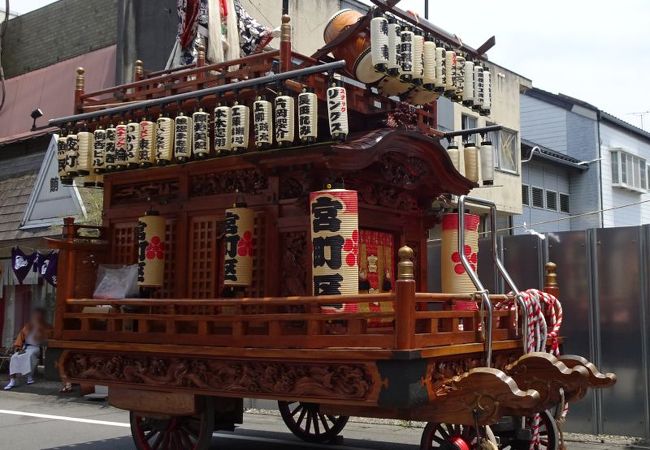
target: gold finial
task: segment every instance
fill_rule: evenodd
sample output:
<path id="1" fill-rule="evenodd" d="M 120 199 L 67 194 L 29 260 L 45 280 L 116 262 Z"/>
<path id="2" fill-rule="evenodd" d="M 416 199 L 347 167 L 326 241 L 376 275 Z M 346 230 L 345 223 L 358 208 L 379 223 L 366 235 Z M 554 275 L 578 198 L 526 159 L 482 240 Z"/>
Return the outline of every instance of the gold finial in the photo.
<path id="1" fill-rule="evenodd" d="M 76 70 L 77 75 L 76 78 L 76 89 L 78 90 L 82 90 L 84 89 L 85 79 L 85 69 L 82 67 L 78 67 Z"/>
<path id="2" fill-rule="evenodd" d="M 292 29 L 290 24 L 291 18 L 288 14 L 286 14 L 282 16 L 281 34 L 281 41 L 286 42 L 290 42 L 291 40 L 291 29 Z"/>
<path id="3" fill-rule="evenodd" d="M 556 274 L 557 267 L 556 263 L 551 262 L 545 263 L 545 285 L 548 286 L 553 287 L 557 286 L 557 272 Z"/>
<path id="4" fill-rule="evenodd" d="M 197 46 L 198 57 L 199 60 L 205 60 L 206 55 L 205 52 L 205 47 L 202 43 Z"/>
<path id="5" fill-rule="evenodd" d="M 404 246 L 399 249 L 398 254 L 399 259 L 398 268 L 398 280 L 414 280 L 414 265 L 413 261 L 414 256 L 414 252 L 409 246 Z"/>
<path id="6" fill-rule="evenodd" d="M 143 75 L 144 71 L 143 66 L 143 61 L 138 59 L 138 60 L 135 61 L 135 71 L 136 75 Z"/>

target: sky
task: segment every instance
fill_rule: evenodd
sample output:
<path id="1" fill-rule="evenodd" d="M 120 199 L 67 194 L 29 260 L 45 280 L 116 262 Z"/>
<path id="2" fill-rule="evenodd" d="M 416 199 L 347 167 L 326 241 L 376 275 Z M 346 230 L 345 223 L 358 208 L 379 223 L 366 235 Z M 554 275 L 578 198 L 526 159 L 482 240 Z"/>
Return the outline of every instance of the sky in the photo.
<path id="1" fill-rule="evenodd" d="M 631 114 L 646 112 L 643 120 L 645 129 L 650 131 L 650 0 L 547 0 L 534 2 L 518 0 L 459 0 L 444 3 L 438 0 L 430 0 L 430 20 L 437 25 L 459 36 L 464 42 L 476 48 L 495 34 L 497 45 L 487 53 L 490 60 L 532 80 L 534 86 L 555 93 L 562 93 L 590 103 L 637 126 L 641 126 L 641 115 Z M 11 10 L 22 14 L 53 2 L 53 0 L 11 0 Z M 398 6 L 424 15 L 424 0 L 402 0 Z M 370 0 L 360 0 L 369 4 Z"/>

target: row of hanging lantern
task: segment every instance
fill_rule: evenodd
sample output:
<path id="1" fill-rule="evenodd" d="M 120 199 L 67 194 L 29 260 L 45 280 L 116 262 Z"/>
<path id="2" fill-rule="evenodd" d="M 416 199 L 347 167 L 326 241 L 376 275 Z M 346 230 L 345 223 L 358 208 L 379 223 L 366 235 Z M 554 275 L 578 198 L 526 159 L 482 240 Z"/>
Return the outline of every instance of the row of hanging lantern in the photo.
<path id="1" fill-rule="evenodd" d="M 464 176 L 477 184 L 481 178 L 483 185 L 493 185 L 494 181 L 494 150 L 491 141 L 481 134 L 480 144 L 470 141 L 462 141 L 462 151 L 457 142 L 452 141 L 447 148 L 448 154 L 455 168 L 458 172 L 463 173 L 461 165 L 461 157 L 464 164 Z"/>
<path id="2" fill-rule="evenodd" d="M 218 104 L 212 115 L 200 109 L 188 116 L 181 112 L 174 118 L 161 116 L 154 122 L 145 117 L 140 121 L 121 122 L 106 128 L 99 127 L 94 131 L 63 131 L 59 137 L 58 148 L 59 175 L 64 184 L 71 184 L 75 177 L 85 177 L 86 186 L 101 185 L 101 175 L 107 172 L 186 162 L 190 160 L 241 153 L 248 151 L 251 132 L 254 146 L 258 151 L 270 148 L 277 144 L 280 148 L 293 145 L 297 136 L 302 145 L 315 143 L 319 138 L 318 121 L 318 96 L 306 87 L 297 97 L 297 102 L 292 96 L 279 93 L 272 102 L 259 95 L 250 107 L 236 102 L 231 106 Z M 331 138 L 338 141 L 346 140 L 349 130 L 346 89 L 334 81 L 326 92 L 328 117 Z M 211 123 L 213 131 L 212 140 L 210 134 Z"/>
<path id="3" fill-rule="evenodd" d="M 439 95 L 443 95 L 451 99 L 477 111 L 482 115 L 489 115 L 492 107 L 492 77 L 489 69 L 462 52 L 455 50 L 435 39 L 418 28 L 398 21 L 393 15 L 378 15 L 371 20 L 370 27 L 371 48 L 370 53 L 374 70 L 380 74 L 378 89 L 385 95 L 397 95 L 416 104 L 432 101 Z M 368 79 L 359 81 L 368 82 L 373 78 L 375 82 L 378 75 L 369 75 Z M 423 91 L 432 93 L 432 96 L 422 95 Z"/>

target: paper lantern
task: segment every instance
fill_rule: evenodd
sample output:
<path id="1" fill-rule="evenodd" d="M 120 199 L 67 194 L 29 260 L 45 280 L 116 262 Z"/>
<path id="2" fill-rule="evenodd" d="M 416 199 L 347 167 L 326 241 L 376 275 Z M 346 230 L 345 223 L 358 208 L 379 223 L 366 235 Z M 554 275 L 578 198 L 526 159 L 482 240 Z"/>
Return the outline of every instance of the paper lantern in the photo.
<path id="1" fill-rule="evenodd" d="M 358 197 L 356 191 L 341 189 L 316 191 L 310 194 L 310 224 L 312 244 L 312 268 L 313 284 L 312 291 L 314 295 L 358 295 L 358 258 L 359 242 L 358 219 Z"/>
<path id="2" fill-rule="evenodd" d="M 391 76 L 397 76 L 400 71 L 400 66 L 399 62 L 401 43 L 401 30 L 395 19 L 391 16 L 389 19 L 388 28 L 388 52 L 387 73 Z"/>
<path id="3" fill-rule="evenodd" d="M 463 156 L 464 154 L 465 172 L 465 177 L 469 179 L 474 182 L 478 182 L 479 178 L 479 151 L 475 144 L 471 142 L 469 142 L 464 145 Z"/>
<path id="4" fill-rule="evenodd" d="M 72 179 L 68 176 L 66 171 L 67 151 L 67 137 L 65 136 L 59 135 L 57 142 L 57 153 L 58 175 L 63 185 L 68 185 L 72 184 Z"/>
<path id="5" fill-rule="evenodd" d="M 403 81 L 409 81 L 413 78 L 414 66 L 414 33 L 408 28 L 401 31 L 400 36 L 400 76 Z"/>
<path id="6" fill-rule="evenodd" d="M 117 133 L 117 129 L 111 125 L 106 130 L 105 162 L 105 167 L 106 171 L 111 171 L 117 169 L 117 154 L 116 149 Z"/>
<path id="7" fill-rule="evenodd" d="M 129 168 L 134 168 L 139 167 L 140 159 L 139 160 L 140 144 L 140 124 L 137 122 L 131 122 L 127 124 L 127 144 L 126 148 L 127 156 L 127 164 Z"/>
<path id="8" fill-rule="evenodd" d="M 86 176 L 90 174 L 92 168 L 91 164 L 92 160 L 93 142 L 93 134 L 87 131 L 77 132 L 78 148 L 78 153 L 77 172 L 79 176 Z"/>
<path id="9" fill-rule="evenodd" d="M 470 61 L 465 61 L 464 74 L 463 88 L 462 95 L 462 102 L 464 106 L 470 107 L 473 105 L 474 95 L 474 62 Z"/>
<path id="10" fill-rule="evenodd" d="M 173 153 L 174 131 L 175 126 L 174 121 L 170 118 L 160 116 L 156 122 L 155 161 L 157 165 L 166 165 L 171 163 L 173 159 Z"/>
<path id="11" fill-rule="evenodd" d="M 185 116 L 182 112 L 175 118 L 174 133 L 175 138 L 174 141 L 174 157 L 177 162 L 182 163 L 188 161 L 191 155 L 192 141 L 192 121 L 191 117 Z"/>
<path id="12" fill-rule="evenodd" d="M 138 219 L 137 231 L 138 247 L 138 285 L 144 287 L 162 287 L 164 280 L 165 242 L 165 229 L 166 223 L 164 218 L 153 211 Z"/>
<path id="13" fill-rule="evenodd" d="M 265 149 L 271 147 L 273 143 L 273 131 L 272 108 L 272 103 L 259 97 L 253 104 L 253 118 L 254 140 L 255 146 L 259 149 Z"/>
<path id="14" fill-rule="evenodd" d="M 139 158 L 139 163 L 140 167 L 151 167 L 155 162 L 155 151 L 156 129 L 156 123 L 145 118 L 140 123 L 140 135 Z"/>
<path id="15" fill-rule="evenodd" d="M 442 47 L 436 47 L 435 53 L 436 57 L 436 64 L 435 69 L 436 73 L 435 90 L 438 92 L 444 92 L 446 83 L 446 50 Z"/>
<path id="16" fill-rule="evenodd" d="M 66 153 L 65 172 L 68 177 L 76 177 L 78 174 L 77 170 L 78 164 L 79 148 L 79 144 L 78 139 L 76 134 L 69 134 L 66 138 Z"/>
<path id="17" fill-rule="evenodd" d="M 379 72 L 385 72 L 389 61 L 389 37 L 388 20 L 384 17 L 374 17 L 371 21 L 370 25 L 371 45 L 371 56 L 373 67 Z"/>
<path id="18" fill-rule="evenodd" d="M 248 150 L 249 142 L 250 109 L 248 106 L 236 104 L 231 109 L 231 147 L 233 152 L 242 152 Z"/>
<path id="19" fill-rule="evenodd" d="M 458 246 L 458 213 L 450 213 L 443 216 L 442 223 L 441 268 L 442 291 L 446 293 L 468 293 L 477 291 L 475 287 L 461 262 Z M 478 255 L 478 230 L 480 217 L 476 215 L 465 213 L 465 248 L 462 250 L 466 256 L 473 271 L 477 271 Z"/>
<path id="20" fill-rule="evenodd" d="M 224 284 L 227 286 L 250 286 L 252 283 L 254 244 L 254 224 L 255 214 L 254 210 L 244 207 L 234 207 L 225 211 L 224 239 L 225 247 L 224 274 Z"/>
<path id="21" fill-rule="evenodd" d="M 461 56 L 457 56 L 455 68 L 454 73 L 454 89 L 453 100 L 458 102 L 462 101 L 464 91 L 465 71 L 465 58 Z"/>
<path id="22" fill-rule="evenodd" d="M 491 73 L 486 67 L 483 71 L 483 85 L 481 107 L 481 115 L 489 115 L 491 111 L 492 103 L 492 88 Z"/>
<path id="23" fill-rule="evenodd" d="M 456 144 L 452 142 L 447 148 L 447 152 L 455 168 L 459 173 L 461 172 L 460 157 L 460 151 L 457 144 Z"/>
<path id="24" fill-rule="evenodd" d="M 279 95 L 275 100 L 275 137 L 279 146 L 287 146 L 293 143 L 295 135 L 295 111 L 294 98 L 287 95 Z"/>
<path id="25" fill-rule="evenodd" d="M 434 90 L 437 82 L 436 71 L 436 43 L 430 40 L 426 40 L 423 45 L 423 86 L 429 90 Z"/>
<path id="26" fill-rule="evenodd" d="M 492 185 L 494 182 L 494 153 L 492 143 L 491 141 L 482 141 L 480 149 L 480 157 L 481 175 L 484 185 Z"/>
<path id="27" fill-rule="evenodd" d="M 318 136 L 318 99 L 315 93 L 304 90 L 298 97 L 298 113 L 299 123 L 298 128 L 300 141 L 307 144 L 315 142 Z"/>
<path id="28" fill-rule="evenodd" d="M 227 106 L 217 106 L 214 111 L 214 146 L 217 155 L 223 155 L 230 152 L 232 146 L 231 127 L 232 129 L 231 112 L 231 108 Z"/>
<path id="29" fill-rule="evenodd" d="M 445 55 L 445 63 L 444 67 L 445 73 L 445 83 L 444 85 L 445 93 L 449 95 L 455 93 L 455 81 L 456 59 L 456 53 L 451 50 L 446 50 Z"/>
<path id="30" fill-rule="evenodd" d="M 209 126 L 209 114 L 200 109 L 192 115 L 193 131 L 193 147 L 192 154 L 197 158 L 201 159 L 209 156 L 210 149 Z"/>
<path id="31" fill-rule="evenodd" d="M 416 29 L 414 36 L 413 43 L 413 81 L 417 84 L 421 84 L 422 82 L 424 71 L 424 62 L 423 58 L 424 46 L 424 37 L 421 33 L 421 31 Z"/>
<path id="32" fill-rule="evenodd" d="M 346 139 L 349 130 L 348 125 L 347 96 L 345 88 L 340 86 L 332 86 L 327 90 L 330 133 L 334 140 L 342 141 Z"/>
<path id="33" fill-rule="evenodd" d="M 128 168 L 127 145 L 127 125 L 120 123 L 115 127 L 116 131 L 115 150 L 115 167 L 119 170 Z"/>
<path id="34" fill-rule="evenodd" d="M 483 67 L 475 63 L 474 70 L 474 93 L 473 110 L 480 110 L 482 106 L 483 97 L 484 81 Z"/>
<path id="35" fill-rule="evenodd" d="M 106 130 L 100 127 L 94 131 L 93 135 L 93 151 L 91 164 L 92 172 L 96 174 L 102 174 L 105 170 L 105 164 L 106 142 Z"/>

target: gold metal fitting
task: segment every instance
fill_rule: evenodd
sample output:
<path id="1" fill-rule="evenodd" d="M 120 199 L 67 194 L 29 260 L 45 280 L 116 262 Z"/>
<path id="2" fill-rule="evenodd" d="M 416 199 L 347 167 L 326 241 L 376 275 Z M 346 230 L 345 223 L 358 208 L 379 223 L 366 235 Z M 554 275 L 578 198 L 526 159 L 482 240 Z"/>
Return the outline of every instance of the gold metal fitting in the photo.
<path id="1" fill-rule="evenodd" d="M 398 251 L 399 262 L 398 265 L 398 279 L 403 280 L 414 280 L 414 265 L 413 261 L 414 256 L 414 252 L 411 248 L 407 246 L 402 246 Z"/>
<path id="2" fill-rule="evenodd" d="M 76 89 L 78 90 L 82 90 L 84 89 L 85 79 L 85 69 L 82 67 L 78 67 L 76 70 L 77 75 L 76 78 Z"/>
<path id="3" fill-rule="evenodd" d="M 557 286 L 557 275 L 556 271 L 558 266 L 553 262 L 549 262 L 545 264 L 545 285 L 553 287 Z"/>
<path id="4" fill-rule="evenodd" d="M 292 41 L 291 40 L 291 31 L 292 29 L 290 24 L 291 18 L 289 15 L 283 15 L 282 17 L 281 34 L 281 41 L 286 42 Z"/>

